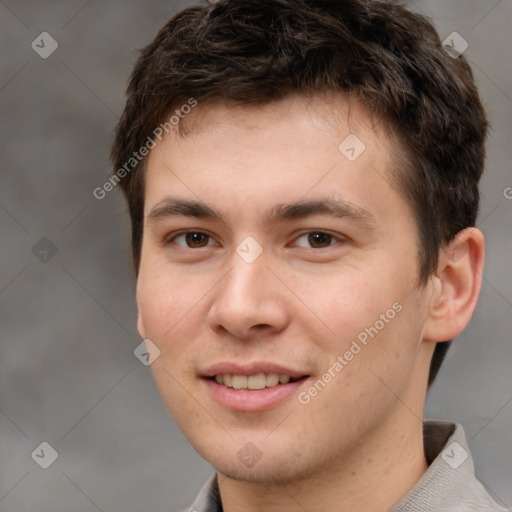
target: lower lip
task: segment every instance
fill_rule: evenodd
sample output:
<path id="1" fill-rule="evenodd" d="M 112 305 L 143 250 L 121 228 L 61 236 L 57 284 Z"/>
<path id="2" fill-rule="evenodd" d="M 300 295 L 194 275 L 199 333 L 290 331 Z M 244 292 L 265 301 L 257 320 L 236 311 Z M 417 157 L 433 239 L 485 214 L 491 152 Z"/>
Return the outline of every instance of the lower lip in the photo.
<path id="1" fill-rule="evenodd" d="M 231 410 L 250 412 L 256 412 L 270 409 L 291 396 L 297 393 L 299 388 L 305 384 L 309 378 L 305 377 L 299 380 L 285 384 L 281 384 L 260 390 L 239 390 L 218 384 L 213 380 L 205 378 L 203 380 L 214 399 L 221 405 Z"/>

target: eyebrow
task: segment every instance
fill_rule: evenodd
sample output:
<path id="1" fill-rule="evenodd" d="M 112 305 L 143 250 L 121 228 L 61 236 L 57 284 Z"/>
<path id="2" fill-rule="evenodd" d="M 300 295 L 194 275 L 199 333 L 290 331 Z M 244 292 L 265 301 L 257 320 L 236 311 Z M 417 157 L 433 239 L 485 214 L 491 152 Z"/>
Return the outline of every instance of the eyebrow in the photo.
<path id="1" fill-rule="evenodd" d="M 359 206 L 341 199 L 326 198 L 314 200 L 303 200 L 287 204 L 279 204 L 273 207 L 267 215 L 267 222 L 276 223 L 309 217 L 315 215 L 327 215 L 338 218 L 349 218 L 365 225 L 369 225 L 375 223 L 375 218 L 370 212 Z M 226 224 L 224 217 L 219 211 L 199 201 L 177 198 L 168 196 L 156 204 L 147 215 L 147 223 L 152 223 L 161 219 L 178 216 L 183 216 L 213 220 Z"/>

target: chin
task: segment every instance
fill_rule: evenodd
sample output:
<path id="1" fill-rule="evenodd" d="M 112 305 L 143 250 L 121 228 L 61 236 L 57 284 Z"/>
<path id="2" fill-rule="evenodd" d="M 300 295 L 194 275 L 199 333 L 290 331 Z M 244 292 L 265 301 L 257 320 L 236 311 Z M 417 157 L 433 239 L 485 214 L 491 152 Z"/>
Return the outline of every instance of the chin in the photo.
<path id="1" fill-rule="evenodd" d="M 270 457 L 263 452 L 259 457 L 257 455 L 251 461 L 250 457 L 248 462 L 244 462 L 243 452 L 230 453 L 228 457 L 227 451 L 215 454 L 199 452 L 213 467 L 220 474 L 235 481 L 274 485 L 278 484 L 283 485 L 307 478 L 317 473 L 323 465 L 322 461 L 318 461 L 318 464 L 310 463 L 306 460 L 298 460 L 294 450 L 290 447 L 286 453 L 277 453 L 273 449 Z"/>
<path id="2" fill-rule="evenodd" d="M 273 485 L 278 484 L 282 485 L 295 482 L 308 476 L 310 473 L 306 471 L 302 471 L 296 466 L 287 468 L 276 464 L 263 464 L 261 461 L 251 468 L 243 468 L 237 459 L 235 463 L 234 460 L 231 464 L 224 462 L 213 467 L 220 473 L 233 480 L 243 482 L 248 482 Z"/>

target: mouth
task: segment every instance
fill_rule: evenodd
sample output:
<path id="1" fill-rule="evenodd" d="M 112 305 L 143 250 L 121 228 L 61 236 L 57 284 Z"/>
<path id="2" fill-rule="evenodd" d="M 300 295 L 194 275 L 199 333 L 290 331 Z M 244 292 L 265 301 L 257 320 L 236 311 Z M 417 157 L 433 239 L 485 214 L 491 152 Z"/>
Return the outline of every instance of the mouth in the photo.
<path id="1" fill-rule="evenodd" d="M 259 412 L 281 406 L 299 393 L 301 388 L 307 385 L 312 376 L 298 369 L 280 364 L 274 361 L 228 361 L 213 363 L 202 371 L 199 376 L 205 385 L 204 392 L 223 408 L 233 411 L 254 412 Z"/>
<path id="2" fill-rule="evenodd" d="M 295 377 L 285 374 L 271 373 L 260 373 L 249 375 L 222 373 L 206 378 L 224 387 L 244 391 L 256 391 L 275 387 L 297 382 L 308 378 L 307 375 Z"/>
<path id="3" fill-rule="evenodd" d="M 201 374 L 201 379 L 205 384 L 205 392 L 222 408 L 239 412 L 261 412 L 281 406 L 298 395 L 302 387 L 307 386 L 311 376 L 283 366 L 268 362 L 255 362 L 251 364 L 234 364 L 226 362 L 213 365 Z"/>

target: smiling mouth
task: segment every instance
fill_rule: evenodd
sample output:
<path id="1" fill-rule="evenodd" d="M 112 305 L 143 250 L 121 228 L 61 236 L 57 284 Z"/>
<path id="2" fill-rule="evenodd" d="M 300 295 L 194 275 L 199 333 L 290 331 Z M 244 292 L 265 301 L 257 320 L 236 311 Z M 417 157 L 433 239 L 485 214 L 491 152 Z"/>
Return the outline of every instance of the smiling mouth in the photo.
<path id="1" fill-rule="evenodd" d="M 208 378 L 218 384 L 228 388 L 232 388 L 236 390 L 244 390 L 248 391 L 265 389 L 299 381 L 308 378 L 308 376 L 293 378 L 287 375 L 274 373 L 260 373 L 253 375 L 219 374 Z"/>

